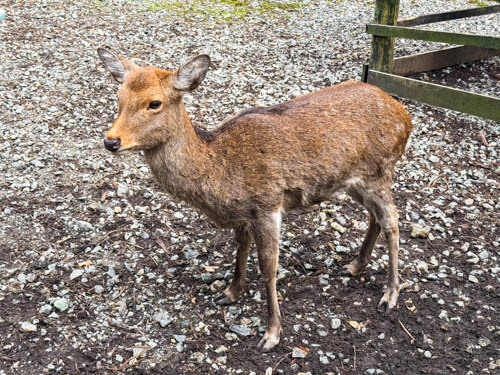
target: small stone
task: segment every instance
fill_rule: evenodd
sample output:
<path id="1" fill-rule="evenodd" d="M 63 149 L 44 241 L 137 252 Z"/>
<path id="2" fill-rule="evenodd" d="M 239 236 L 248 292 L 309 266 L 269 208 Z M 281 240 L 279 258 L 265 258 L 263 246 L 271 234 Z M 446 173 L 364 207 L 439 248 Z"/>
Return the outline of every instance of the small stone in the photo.
<path id="1" fill-rule="evenodd" d="M 298 347 L 294 347 L 292 351 L 292 358 L 305 358 L 307 354 L 304 350 Z"/>
<path id="2" fill-rule="evenodd" d="M 329 361 L 327 356 L 323 355 L 321 355 L 320 358 L 320 363 L 325 364 L 325 365 L 329 364 Z"/>
<path id="3" fill-rule="evenodd" d="M 432 356 L 431 352 L 427 350 L 427 351 L 424 352 L 424 356 L 427 358 L 431 358 Z"/>
<path id="4" fill-rule="evenodd" d="M 184 255 L 185 259 L 190 259 L 197 258 L 199 256 L 199 252 L 195 250 L 188 250 L 184 252 Z"/>
<path id="5" fill-rule="evenodd" d="M 486 260 L 490 257 L 490 253 L 486 250 L 484 250 L 478 254 L 479 256 L 479 258 L 483 259 L 481 260 Z"/>
<path id="6" fill-rule="evenodd" d="M 124 359 L 120 354 L 116 354 L 115 358 L 117 362 L 122 363 Z"/>
<path id="7" fill-rule="evenodd" d="M 427 238 L 430 231 L 431 230 L 427 227 L 425 227 L 425 228 L 417 224 L 413 224 L 411 227 L 411 232 L 410 236 L 413 238 Z"/>
<path id="8" fill-rule="evenodd" d="M 480 337 L 478 340 L 478 342 L 479 346 L 484 347 L 486 347 L 490 345 L 491 343 L 490 339 L 489 339 L 485 337 Z"/>
<path id="9" fill-rule="evenodd" d="M 336 231 L 340 233 L 343 233 L 347 230 L 344 227 L 337 222 L 333 222 L 332 224 L 331 222 L 331 228 Z"/>
<path id="10" fill-rule="evenodd" d="M 422 261 L 418 261 L 417 266 L 416 265 L 417 270 L 423 272 L 423 273 L 427 273 L 428 271 L 428 264 L 426 262 Z"/>
<path id="11" fill-rule="evenodd" d="M 444 320 L 449 321 L 448 314 L 446 310 L 442 310 L 439 315 L 439 318 Z"/>
<path id="12" fill-rule="evenodd" d="M 175 340 L 180 343 L 184 343 L 186 339 L 186 336 L 184 335 L 173 335 Z"/>
<path id="13" fill-rule="evenodd" d="M 210 285 L 210 289 L 214 292 L 221 290 L 226 284 L 225 281 L 221 280 L 216 280 Z"/>
<path id="14" fill-rule="evenodd" d="M 184 218 L 184 214 L 181 212 L 178 211 L 173 214 L 174 218 L 178 219 L 182 219 Z"/>
<path id="15" fill-rule="evenodd" d="M 238 334 L 238 335 L 245 336 L 250 336 L 251 332 L 251 329 L 248 327 L 240 325 L 230 325 L 229 328 L 229 330 Z"/>
<path id="16" fill-rule="evenodd" d="M 321 329 L 317 331 L 318 335 L 322 337 L 326 337 L 328 334 L 328 332 L 324 330 L 321 330 Z"/>
<path id="17" fill-rule="evenodd" d="M 153 319 L 160 324 L 161 327 L 163 328 L 169 325 L 173 320 L 173 319 L 169 314 L 168 312 L 164 311 L 160 311 L 154 315 Z"/>
<path id="18" fill-rule="evenodd" d="M 184 351 L 184 344 L 180 342 L 179 341 L 176 345 L 176 349 L 178 353 L 179 351 L 179 353 Z"/>
<path id="19" fill-rule="evenodd" d="M 472 275 L 469 275 L 468 280 L 473 283 L 478 283 L 479 281 L 476 276 Z"/>
<path id="20" fill-rule="evenodd" d="M 265 372 L 265 375 L 272 375 L 273 371 L 272 367 L 268 367 Z"/>
<path id="21" fill-rule="evenodd" d="M 203 353 L 199 352 L 194 352 L 191 356 L 191 358 L 200 363 L 202 362 L 205 357 Z"/>
<path id="22" fill-rule="evenodd" d="M 100 294 L 102 294 L 105 290 L 103 286 L 101 285 L 95 285 L 94 289 L 95 293 Z"/>
<path id="23" fill-rule="evenodd" d="M 53 304 L 55 308 L 62 312 L 66 311 L 69 307 L 69 301 L 65 298 L 59 298 L 55 300 Z"/>
<path id="24" fill-rule="evenodd" d="M 39 312 L 45 314 L 50 314 L 52 310 L 52 306 L 49 304 L 45 304 L 40 308 Z"/>
<path id="25" fill-rule="evenodd" d="M 89 231 L 93 230 L 93 226 L 89 222 L 77 220 L 76 223 L 77 228 L 78 228 L 85 231 Z"/>
<path id="26" fill-rule="evenodd" d="M 335 330 L 339 328 L 340 328 L 341 324 L 341 320 L 338 318 L 333 318 L 331 321 L 331 328 Z"/>
<path id="27" fill-rule="evenodd" d="M 80 269 L 74 269 L 70 275 L 70 280 L 74 280 L 74 279 L 79 277 L 84 274 L 84 270 Z"/>
<path id="28" fill-rule="evenodd" d="M 467 199 L 465 199 L 464 202 L 467 206 L 469 206 L 473 204 L 474 202 L 474 200 L 469 198 Z"/>
<path id="29" fill-rule="evenodd" d="M 139 358 L 144 356 L 145 355 L 147 350 L 146 348 L 139 347 L 135 347 L 131 350 L 133 351 L 133 355 L 135 358 Z"/>
<path id="30" fill-rule="evenodd" d="M 23 332 L 28 332 L 26 333 L 32 332 L 36 332 L 37 328 L 37 326 L 36 325 L 29 322 L 21 322 L 20 325 L 20 330 Z"/>

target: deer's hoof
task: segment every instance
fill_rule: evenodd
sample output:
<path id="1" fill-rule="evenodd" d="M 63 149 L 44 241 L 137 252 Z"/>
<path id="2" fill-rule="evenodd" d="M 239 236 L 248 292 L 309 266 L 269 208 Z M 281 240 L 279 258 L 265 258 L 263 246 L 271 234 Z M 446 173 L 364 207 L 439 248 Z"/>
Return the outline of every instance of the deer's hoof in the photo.
<path id="1" fill-rule="evenodd" d="M 365 269 L 366 265 L 361 264 L 358 260 L 357 258 L 347 265 L 345 265 L 340 273 L 343 276 L 357 276 L 362 273 Z"/>
<path id="2" fill-rule="evenodd" d="M 279 343 L 280 339 L 280 337 L 279 336 L 268 334 L 266 331 L 266 333 L 263 338 L 262 338 L 258 344 L 258 349 L 262 352 L 268 352 L 275 348 Z"/>
<path id="3" fill-rule="evenodd" d="M 223 296 L 216 300 L 216 303 L 223 306 L 232 304 L 236 302 L 237 301 L 232 299 L 227 295 L 223 295 Z"/>
<path id="4" fill-rule="evenodd" d="M 387 288 L 378 305 L 378 310 L 382 312 L 388 313 L 396 306 L 399 294 L 399 287 L 397 286 L 395 287 L 387 287 Z"/>

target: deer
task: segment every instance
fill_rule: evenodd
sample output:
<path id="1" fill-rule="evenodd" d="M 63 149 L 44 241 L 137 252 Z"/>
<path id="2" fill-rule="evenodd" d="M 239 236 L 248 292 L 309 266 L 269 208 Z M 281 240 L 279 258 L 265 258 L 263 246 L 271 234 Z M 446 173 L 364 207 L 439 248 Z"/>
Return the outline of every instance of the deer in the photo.
<path id="1" fill-rule="evenodd" d="M 118 113 L 104 139 L 104 147 L 111 152 L 141 151 L 158 184 L 175 199 L 184 201 L 203 213 L 219 227 L 233 229 L 236 246 L 236 257 L 233 278 L 217 303 L 225 305 L 234 303 L 243 295 L 250 247 L 255 243 L 261 278 L 265 285 L 267 309 L 267 327 L 257 346 L 263 353 L 278 346 L 282 332 L 281 317 L 276 288 L 281 221 L 287 212 L 300 208 L 306 208 L 344 193 L 363 206 L 369 213 L 368 229 L 356 258 L 343 268 L 342 274 L 356 276 L 363 272 L 369 263 L 374 246 L 381 231 L 385 233 L 389 255 L 389 272 L 385 290 L 376 308 L 389 312 L 396 306 L 400 290 L 398 270 L 399 235 L 398 212 L 393 200 L 391 188 L 396 162 L 401 159 L 413 127 L 410 116 L 402 104 L 375 86 L 363 82 L 348 81 L 309 93 L 277 105 L 245 109 L 228 118 L 211 131 L 192 124 L 184 106 L 183 96 L 195 90 L 203 80 L 212 63 L 208 55 L 197 55 L 173 71 L 151 66 L 141 67 L 105 48 L 99 48 L 97 52 L 105 67 L 120 85 L 117 93 Z"/>

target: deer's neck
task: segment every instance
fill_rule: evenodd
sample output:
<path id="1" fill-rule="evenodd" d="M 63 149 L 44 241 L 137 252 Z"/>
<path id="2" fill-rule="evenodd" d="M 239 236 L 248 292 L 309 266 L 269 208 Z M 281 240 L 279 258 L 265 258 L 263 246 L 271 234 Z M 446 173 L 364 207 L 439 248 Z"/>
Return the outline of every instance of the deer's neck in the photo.
<path id="1" fill-rule="evenodd" d="M 220 167 L 215 161 L 215 155 L 206 142 L 196 132 L 185 113 L 180 132 L 173 141 L 164 143 L 152 149 L 146 150 L 144 154 L 152 172 L 161 186 L 177 199 L 181 199 L 203 211 L 211 217 L 217 203 L 217 177 L 221 171 L 219 171 Z"/>

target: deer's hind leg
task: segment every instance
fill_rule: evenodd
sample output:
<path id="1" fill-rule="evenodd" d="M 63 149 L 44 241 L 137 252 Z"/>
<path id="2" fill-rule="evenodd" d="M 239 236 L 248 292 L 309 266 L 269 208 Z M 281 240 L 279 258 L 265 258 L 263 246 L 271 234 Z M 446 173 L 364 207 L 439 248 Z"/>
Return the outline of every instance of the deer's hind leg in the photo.
<path id="1" fill-rule="evenodd" d="M 352 197 L 366 208 L 370 213 L 370 222 L 368 231 L 357 259 L 347 266 L 348 270 L 356 272 L 362 271 L 367 264 L 379 233 L 383 231 L 387 238 L 389 254 L 389 275 L 384 294 L 379 303 L 379 306 L 386 306 L 386 310 L 388 311 L 395 307 L 399 294 L 398 258 L 399 248 L 399 242 L 398 213 L 393 201 L 390 188 L 391 182 L 390 175 L 373 182 L 369 185 L 358 184 L 350 188 L 348 192 Z"/>

